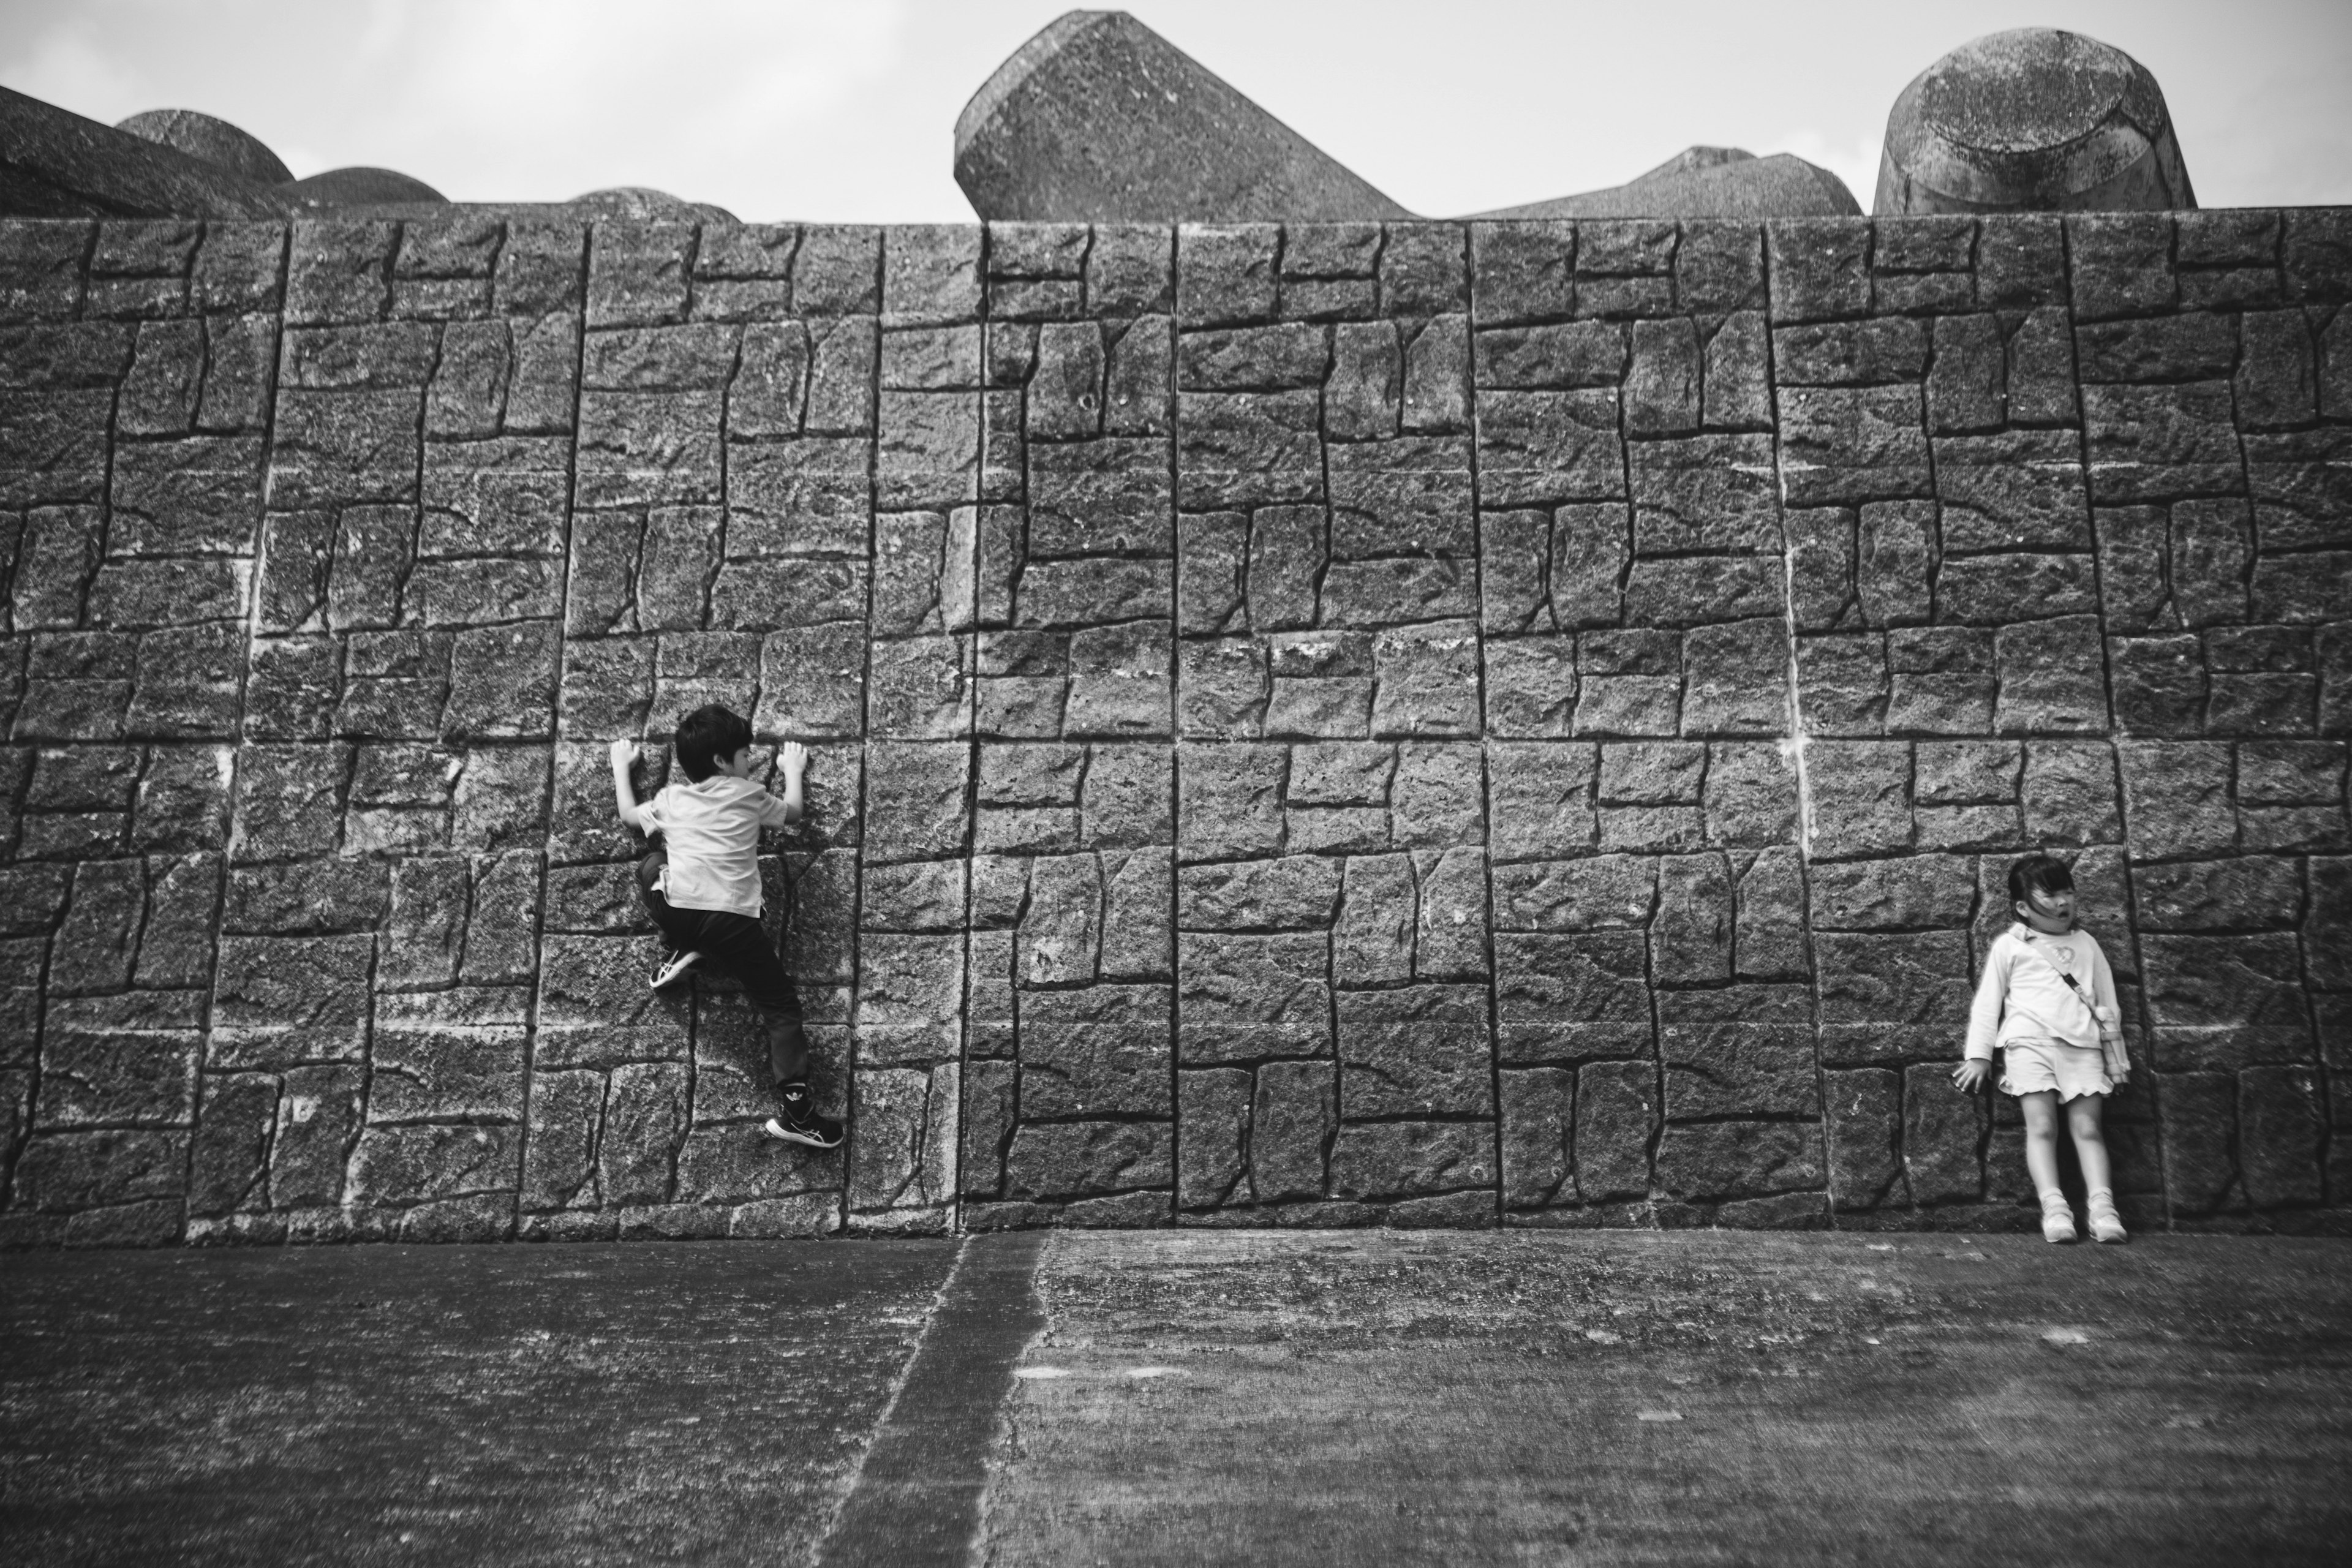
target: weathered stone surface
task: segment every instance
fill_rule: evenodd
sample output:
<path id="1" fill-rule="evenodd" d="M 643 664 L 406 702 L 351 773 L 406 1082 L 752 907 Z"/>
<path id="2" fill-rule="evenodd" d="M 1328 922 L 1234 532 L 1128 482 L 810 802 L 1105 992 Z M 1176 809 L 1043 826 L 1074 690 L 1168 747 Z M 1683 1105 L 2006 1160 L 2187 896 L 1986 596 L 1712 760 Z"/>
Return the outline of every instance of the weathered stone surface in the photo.
<path id="1" fill-rule="evenodd" d="M 415 214 L 274 226 L 159 220 L 0 226 L 0 562 L 9 588 L 0 673 L 0 1145 L 16 1152 L 17 1237 L 650 1236 L 936 1227 L 999 1223 L 1687 1223 L 2009 1224 L 2025 1190 L 2013 1114 L 1958 1097 L 1944 1079 L 2016 853 L 2061 850 L 2122 985 L 2137 1075 L 2110 1113 L 2122 1185 L 2195 1223 L 2331 1225 L 2324 1073 L 2343 1073 L 2347 713 L 2331 291 L 2303 216 L 2120 216 L 1409 225 L 723 230 L 687 214 L 601 225 Z M 666 779 L 666 730 L 707 700 L 746 712 L 760 744 L 813 742 L 803 822 L 762 842 L 768 925 L 801 989 L 821 1106 L 852 1124 L 841 1155 L 772 1146 L 760 1025 L 731 982 L 646 992 L 656 952 L 631 875 L 644 841 L 612 818 L 605 742 L 652 740 L 642 791 Z"/>
<path id="2" fill-rule="evenodd" d="M 1300 221 L 1400 218 L 1411 216 L 1132 17 L 1119 12 L 1071 12 L 1049 26 L 1007 60 L 966 106 L 956 127 L 955 175 L 982 218 L 1074 222 L 1242 222 L 1267 219 Z"/>
<path id="3" fill-rule="evenodd" d="M 2122 52 L 2082 35 L 2033 26 L 1989 35 L 1947 55 L 1905 88 L 1890 114 L 1874 209 L 1879 216 L 1950 212 L 2081 210 L 2165 211 L 2196 206 L 2160 88 L 2144 67 Z"/>

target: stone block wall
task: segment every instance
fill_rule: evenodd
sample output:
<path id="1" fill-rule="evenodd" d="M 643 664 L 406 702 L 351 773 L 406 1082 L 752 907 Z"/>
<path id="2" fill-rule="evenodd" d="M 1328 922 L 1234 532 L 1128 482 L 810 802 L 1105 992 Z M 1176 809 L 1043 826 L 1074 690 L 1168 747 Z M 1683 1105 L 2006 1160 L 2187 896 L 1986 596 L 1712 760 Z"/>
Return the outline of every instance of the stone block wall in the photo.
<path id="1" fill-rule="evenodd" d="M 0 224 L 0 1241 L 14 1244 L 761 1235 L 1038 1223 L 2012 1226 L 2027 1193 L 2013 1110 L 1950 1089 L 1976 961 L 2004 921 L 2007 861 L 2035 846 L 2067 853 L 2123 990 L 2137 1073 L 2108 1115 L 2126 1213 L 2140 1226 L 2344 1229 L 2351 1210 L 2352 948 L 2352 211 L 1869 221 L 883 228 L 524 223 Z M 714 700 L 812 749 L 808 822 L 769 846 L 770 913 L 812 1018 L 823 1102 L 852 1122 L 847 1148 L 824 1155 L 766 1142 L 758 1023 L 726 985 L 657 998 L 604 752 L 643 736 L 653 788 L 676 716 Z"/>

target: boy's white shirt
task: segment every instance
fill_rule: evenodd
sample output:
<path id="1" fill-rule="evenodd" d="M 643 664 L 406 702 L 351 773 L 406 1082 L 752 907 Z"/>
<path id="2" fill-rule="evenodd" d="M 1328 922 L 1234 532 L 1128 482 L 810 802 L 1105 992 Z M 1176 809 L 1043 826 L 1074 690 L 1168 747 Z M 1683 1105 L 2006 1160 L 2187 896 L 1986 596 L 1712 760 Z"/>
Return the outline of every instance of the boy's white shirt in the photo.
<path id="1" fill-rule="evenodd" d="M 2113 1023 L 2104 1025 L 2083 996 L 2059 978 L 2062 970 L 2072 976 L 2109 1020 L 2120 1018 L 2110 968 L 2096 940 L 2080 927 L 2055 937 L 2016 921 L 1990 945 L 1972 1005 L 1965 1054 L 1969 1059 L 1990 1060 L 1996 1050 L 2014 1039 L 2050 1037 L 2089 1049 L 2100 1047 L 2102 1034 L 2117 1032 Z"/>
<path id="2" fill-rule="evenodd" d="M 783 827 L 791 822 L 785 803 L 751 781 L 720 773 L 696 783 L 670 783 L 640 808 L 646 832 L 662 836 L 668 863 L 657 886 L 674 908 L 740 913 L 757 920 L 763 910 L 763 894 L 757 866 L 759 837 L 762 827 Z"/>

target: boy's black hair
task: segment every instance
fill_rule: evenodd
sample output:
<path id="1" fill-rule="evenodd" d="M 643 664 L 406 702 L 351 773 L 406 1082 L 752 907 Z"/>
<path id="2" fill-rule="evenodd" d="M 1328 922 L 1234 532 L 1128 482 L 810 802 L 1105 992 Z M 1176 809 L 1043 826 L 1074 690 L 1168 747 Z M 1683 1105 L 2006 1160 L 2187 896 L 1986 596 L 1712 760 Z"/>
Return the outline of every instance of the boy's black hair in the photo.
<path id="1" fill-rule="evenodd" d="M 752 730 L 748 721 L 720 704 L 708 704 L 690 712 L 680 721 L 675 732 L 674 748 L 676 759 L 690 781 L 698 783 L 715 774 L 719 760 L 730 758 L 752 743 Z"/>
<path id="2" fill-rule="evenodd" d="M 2053 893 L 2072 890 L 2074 886 L 2070 869 L 2065 863 L 2050 855 L 2037 852 L 2019 858 L 2009 869 L 2008 880 L 2012 903 L 2030 902 L 2032 892 Z"/>

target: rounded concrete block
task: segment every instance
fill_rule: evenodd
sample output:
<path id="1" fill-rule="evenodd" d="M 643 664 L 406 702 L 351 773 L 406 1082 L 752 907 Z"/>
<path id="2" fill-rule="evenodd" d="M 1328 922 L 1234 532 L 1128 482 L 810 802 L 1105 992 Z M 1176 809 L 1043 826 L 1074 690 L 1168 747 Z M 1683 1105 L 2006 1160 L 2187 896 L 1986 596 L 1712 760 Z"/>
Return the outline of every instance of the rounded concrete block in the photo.
<path id="1" fill-rule="evenodd" d="M 259 183 L 272 184 L 289 183 L 294 178 L 289 169 L 268 146 L 238 127 L 212 116 L 183 108 L 146 110 L 120 121 L 115 129 L 182 153 Z"/>
<path id="2" fill-rule="evenodd" d="M 2085 36 L 2048 28 L 2021 28 L 1978 38 L 1943 57 L 1904 89 L 1890 112 L 1874 209 L 1880 216 L 1966 212 L 2176 210 L 2196 206 L 2160 88 L 2150 73 L 2127 54 Z"/>
<path id="3" fill-rule="evenodd" d="M 710 204 L 695 203 L 653 187 L 604 187 L 572 198 L 562 205 L 597 218 L 633 221 L 709 221 L 729 223 L 737 221 L 728 210 Z"/>
<path id="4" fill-rule="evenodd" d="M 277 188 L 283 195 L 309 206 L 335 207 L 386 204 L 446 203 L 446 197 L 424 182 L 393 170 L 366 166 L 352 166 L 332 170 L 282 184 Z"/>
<path id="5" fill-rule="evenodd" d="M 1138 21 L 1122 12 L 1074 11 L 1051 23 L 999 68 L 966 107 L 956 124 L 955 176 L 982 220 L 1181 222 L 1384 220 L 1413 216 Z"/>
<path id="6" fill-rule="evenodd" d="M 1638 218 L 1762 218 L 1860 216 L 1860 205 L 1837 174 L 1787 153 L 1758 157 L 1741 149 L 1696 146 L 1622 185 L 1472 216 L 1487 219 Z"/>

